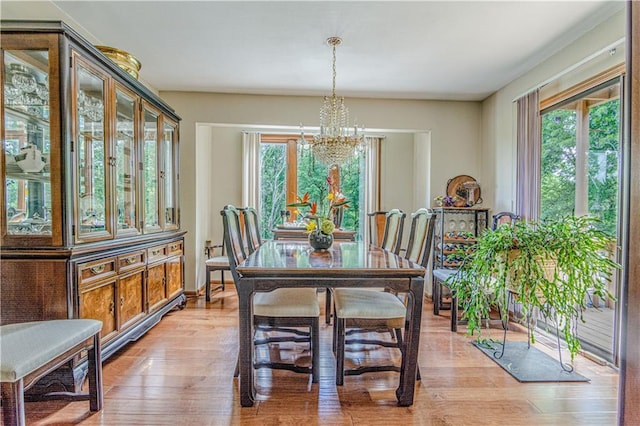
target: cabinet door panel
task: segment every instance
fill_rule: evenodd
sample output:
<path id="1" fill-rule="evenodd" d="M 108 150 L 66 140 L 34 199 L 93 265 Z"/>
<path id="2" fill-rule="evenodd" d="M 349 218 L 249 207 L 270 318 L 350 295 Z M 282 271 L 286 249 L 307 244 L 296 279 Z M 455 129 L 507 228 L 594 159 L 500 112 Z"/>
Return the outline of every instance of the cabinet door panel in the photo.
<path id="1" fill-rule="evenodd" d="M 147 285 L 147 289 L 149 309 L 150 312 L 154 310 L 166 301 L 166 291 L 165 287 L 166 283 L 165 274 L 165 264 L 163 263 L 148 268 Z"/>
<path id="2" fill-rule="evenodd" d="M 2 246 L 60 245 L 62 237 L 59 206 L 61 190 L 59 176 L 60 168 L 58 92 L 57 38 L 43 34 L 34 35 L 28 42 L 23 37 L 13 34 L 3 34 L 1 56 L 4 72 L 0 73 L 3 92 L 1 99 L 3 113 L 0 117 L 0 131 L 2 138 L 0 145 L 0 176 L 4 179 L 0 184 L 0 235 Z"/>
<path id="3" fill-rule="evenodd" d="M 158 188 L 159 170 L 158 157 L 159 143 L 158 139 L 159 113 L 146 107 L 144 110 L 143 134 L 144 132 L 143 145 L 143 156 L 142 161 L 143 165 L 144 215 L 144 233 L 161 231 L 159 219 L 159 193 Z"/>
<path id="4" fill-rule="evenodd" d="M 181 291 L 183 282 L 182 265 L 182 257 L 174 257 L 167 260 L 166 267 L 167 291 L 167 297 L 170 299 Z"/>
<path id="5" fill-rule="evenodd" d="M 102 321 L 101 340 L 105 341 L 115 336 L 116 329 L 115 302 L 115 280 L 82 290 L 80 296 L 80 307 L 79 317 L 95 319 Z"/>
<path id="6" fill-rule="evenodd" d="M 86 241 L 111 238 L 109 219 L 111 210 L 109 204 L 108 187 L 107 183 L 110 176 L 108 168 L 112 161 L 106 143 L 105 109 L 108 77 L 82 60 L 74 54 L 74 103 L 75 107 L 74 134 L 76 141 L 76 178 L 77 192 L 76 221 L 77 231 L 76 240 L 81 241 Z"/>
<path id="7" fill-rule="evenodd" d="M 137 103 L 135 95 L 120 87 L 116 87 L 115 96 L 115 135 L 114 139 L 115 163 L 115 174 L 116 232 L 117 236 L 135 234 L 139 232 L 136 210 L 136 149 L 136 107 Z"/>
<path id="8" fill-rule="evenodd" d="M 138 272 L 119 279 L 118 287 L 120 303 L 119 307 L 120 311 L 119 321 L 120 325 L 118 329 L 122 330 L 135 322 L 140 317 L 144 314 L 144 269 Z"/>
<path id="9" fill-rule="evenodd" d="M 163 128 L 162 151 L 162 158 L 163 168 L 161 172 L 161 182 L 163 189 L 163 196 L 162 203 L 164 211 L 164 230 L 178 228 L 177 183 L 177 126 L 176 124 L 165 121 Z"/>

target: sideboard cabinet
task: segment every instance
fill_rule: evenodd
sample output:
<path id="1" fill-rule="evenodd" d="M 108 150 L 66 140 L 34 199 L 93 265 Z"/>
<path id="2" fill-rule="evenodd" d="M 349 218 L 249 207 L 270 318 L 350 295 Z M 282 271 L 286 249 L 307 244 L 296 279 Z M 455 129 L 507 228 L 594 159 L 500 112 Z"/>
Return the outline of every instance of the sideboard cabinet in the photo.
<path id="1" fill-rule="evenodd" d="M 184 305 L 184 232 L 180 230 L 178 197 L 179 181 L 179 116 L 157 96 L 62 22 L 1 21 L 2 39 L 0 73 L 2 88 L 0 131 L 2 138 L 0 169 L 0 212 L 1 324 L 64 318 L 94 318 L 102 321 L 103 360 L 130 341 L 138 338 L 170 310 Z M 62 387 L 76 386 L 84 363 L 77 359 L 69 368 L 73 373 L 71 383 L 62 383 Z"/>

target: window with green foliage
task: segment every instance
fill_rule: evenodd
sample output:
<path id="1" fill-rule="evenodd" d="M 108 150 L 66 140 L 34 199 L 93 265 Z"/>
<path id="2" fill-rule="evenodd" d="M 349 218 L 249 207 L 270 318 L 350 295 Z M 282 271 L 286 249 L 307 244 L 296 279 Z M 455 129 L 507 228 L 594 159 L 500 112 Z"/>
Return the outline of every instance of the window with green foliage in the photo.
<path id="1" fill-rule="evenodd" d="M 287 204 L 296 203 L 296 198 L 308 192 L 311 200 L 316 200 L 320 203 L 328 203 L 327 196 L 329 192 L 328 178 L 330 178 L 336 188 L 349 200 L 348 207 L 343 210 L 342 228 L 358 231 L 360 226 L 359 207 L 361 203 L 363 162 L 361 156 L 354 156 L 352 160 L 340 167 L 332 169 L 315 160 L 311 152 L 298 144 L 298 138 L 285 135 L 262 135 L 260 154 L 260 218 L 263 238 L 272 238 L 272 229 L 286 220 L 293 221 L 297 220 L 293 208 L 286 208 Z"/>
<path id="2" fill-rule="evenodd" d="M 620 112 L 619 83 L 617 78 L 595 87 L 569 99 L 542 112 L 541 193 L 541 219 L 555 219 L 569 215 L 590 215 L 601 219 L 600 227 L 611 236 L 616 236 L 618 223 L 620 158 Z"/>

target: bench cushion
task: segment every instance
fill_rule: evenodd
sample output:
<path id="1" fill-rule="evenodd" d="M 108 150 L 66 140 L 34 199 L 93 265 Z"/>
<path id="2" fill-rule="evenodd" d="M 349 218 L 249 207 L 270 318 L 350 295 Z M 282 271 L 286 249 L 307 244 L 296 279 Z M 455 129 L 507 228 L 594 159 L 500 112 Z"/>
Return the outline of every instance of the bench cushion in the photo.
<path id="1" fill-rule="evenodd" d="M 99 332 L 102 327 L 101 321 L 90 319 L 71 319 L 69 320 L 53 320 L 13 324 L 0 326 L 0 382 L 16 382 Z"/>

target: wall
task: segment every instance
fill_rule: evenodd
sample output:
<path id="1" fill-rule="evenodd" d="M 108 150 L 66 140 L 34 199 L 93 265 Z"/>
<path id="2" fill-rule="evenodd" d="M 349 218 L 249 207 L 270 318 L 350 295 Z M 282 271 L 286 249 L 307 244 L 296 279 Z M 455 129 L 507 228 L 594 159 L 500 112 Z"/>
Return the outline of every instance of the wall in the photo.
<path id="1" fill-rule="evenodd" d="M 174 108 L 181 117 L 181 215 L 183 229 L 188 231 L 185 243 L 186 264 L 185 271 L 187 291 L 194 291 L 204 284 L 204 241 L 209 239 L 217 243 L 222 237 L 219 210 L 226 203 L 241 204 L 241 131 L 277 131 L 283 128 L 296 129 L 301 122 L 309 126 L 316 125 L 321 98 L 311 97 L 240 95 L 208 93 L 160 92 L 161 97 Z M 367 99 L 348 98 L 347 102 L 352 116 L 365 125 L 369 133 L 386 135 L 383 150 L 381 208 L 399 207 L 409 212 L 429 201 L 437 194 L 443 193 L 448 179 L 459 174 L 470 174 L 482 182 L 480 175 L 481 165 L 480 138 L 481 106 L 479 102 L 461 102 Z M 421 180 L 427 178 L 431 185 L 421 182 L 414 186 L 416 175 Z M 201 211 L 206 204 L 208 211 Z M 418 155 L 425 159 L 418 161 Z"/>
<path id="2" fill-rule="evenodd" d="M 512 212 L 515 208 L 516 180 L 516 110 L 514 100 L 537 87 L 546 84 L 562 74 L 561 83 L 555 83 L 559 89 L 568 87 L 591 75 L 598 73 L 624 60 L 624 44 L 618 47 L 616 55 L 610 57 L 608 46 L 615 44 L 624 37 L 625 27 L 625 12 L 621 11 L 599 25 L 588 33 L 529 72 L 509 84 L 485 100 L 482 106 L 482 176 L 486 178 L 486 182 L 493 182 L 492 186 L 483 186 L 483 199 L 497 211 L 508 210 Z M 573 70 L 576 65 L 591 57 L 588 66 L 583 66 Z"/>

